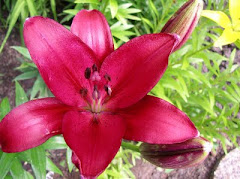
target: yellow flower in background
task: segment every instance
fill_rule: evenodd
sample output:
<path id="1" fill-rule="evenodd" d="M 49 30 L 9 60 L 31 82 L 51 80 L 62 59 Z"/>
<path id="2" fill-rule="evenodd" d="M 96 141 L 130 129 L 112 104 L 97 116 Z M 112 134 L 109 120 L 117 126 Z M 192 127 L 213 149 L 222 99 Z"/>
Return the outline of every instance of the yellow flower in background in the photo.
<path id="1" fill-rule="evenodd" d="M 202 13 L 202 16 L 206 17 L 214 21 L 219 25 L 224 28 L 224 30 L 220 37 L 214 42 L 214 46 L 216 47 L 220 47 L 224 45 L 230 44 L 234 42 L 239 39 L 240 39 L 240 0 L 229 0 L 229 8 L 231 19 L 224 13 L 220 11 L 206 10 L 205 9 Z"/>

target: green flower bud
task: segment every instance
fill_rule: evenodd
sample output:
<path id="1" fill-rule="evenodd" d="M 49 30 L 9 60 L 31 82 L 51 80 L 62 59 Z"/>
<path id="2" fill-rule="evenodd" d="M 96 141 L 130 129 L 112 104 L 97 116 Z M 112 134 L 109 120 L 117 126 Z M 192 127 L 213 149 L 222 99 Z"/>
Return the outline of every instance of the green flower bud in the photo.
<path id="1" fill-rule="evenodd" d="M 165 25 L 161 31 L 161 32 L 168 33 L 172 33 L 176 34 L 180 36 L 179 44 L 175 47 L 174 51 L 180 48 L 187 40 L 191 34 L 197 24 L 200 17 L 201 12 L 203 9 L 203 1 L 201 0 L 190 0 L 184 4 L 168 21 Z"/>

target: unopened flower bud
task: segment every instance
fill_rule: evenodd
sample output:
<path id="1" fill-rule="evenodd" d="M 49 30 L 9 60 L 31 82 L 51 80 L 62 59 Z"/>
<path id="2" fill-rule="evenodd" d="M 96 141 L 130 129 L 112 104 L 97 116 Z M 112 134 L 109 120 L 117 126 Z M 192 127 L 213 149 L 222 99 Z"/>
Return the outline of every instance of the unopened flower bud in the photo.
<path id="1" fill-rule="evenodd" d="M 212 148 L 212 146 L 210 142 L 202 137 L 198 137 L 181 143 L 160 145 L 161 144 L 151 144 L 145 143 L 141 144 L 140 149 L 141 154 L 146 160 L 155 165 L 164 168 L 170 168 L 172 169 L 190 167 L 196 165 L 204 161 L 208 155 Z"/>
<path id="2" fill-rule="evenodd" d="M 180 36 L 179 43 L 174 49 L 174 51 L 180 48 L 187 40 L 191 34 L 197 24 L 200 17 L 201 12 L 203 9 L 203 1 L 201 0 L 190 0 L 184 4 L 168 21 L 165 25 L 161 31 L 161 32 L 168 33 L 172 33 L 176 34 Z"/>

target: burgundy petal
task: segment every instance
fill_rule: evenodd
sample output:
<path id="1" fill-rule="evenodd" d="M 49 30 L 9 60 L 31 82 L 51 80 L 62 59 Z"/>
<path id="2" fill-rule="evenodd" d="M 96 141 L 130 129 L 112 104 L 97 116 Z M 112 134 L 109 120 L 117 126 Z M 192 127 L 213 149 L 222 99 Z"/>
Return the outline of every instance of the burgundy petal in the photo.
<path id="1" fill-rule="evenodd" d="M 71 111 L 66 113 L 63 120 L 63 135 L 66 142 L 76 155 L 77 156 L 73 156 L 73 161 L 80 171 L 81 175 L 87 178 L 93 178 L 99 175 L 109 164 L 116 154 L 121 144 L 121 140 L 124 134 L 125 130 L 125 124 L 121 117 L 108 113 L 92 114 L 94 113 L 85 112 Z"/>
<path id="2" fill-rule="evenodd" d="M 140 36 L 133 39 L 122 46 L 107 57 L 103 63 L 101 69 L 101 74 L 110 76 L 111 80 L 110 85 L 112 92 L 110 100 L 106 104 L 107 108 L 122 108 L 127 107 L 135 103 L 145 96 L 155 85 L 163 74 L 166 69 L 168 62 L 168 57 L 177 41 L 177 37 L 169 34 L 165 34 L 152 34 Z"/>
<path id="3" fill-rule="evenodd" d="M 187 115 L 171 104 L 163 100 L 156 97 L 150 96 L 146 96 L 140 101 L 134 105 L 128 108 L 120 110 L 120 115 L 126 120 L 127 126 L 126 132 L 124 138 L 128 140 L 141 141 L 149 143 L 160 144 L 170 144 L 183 142 L 189 139 L 191 139 L 199 135 L 199 134 L 193 123 L 190 120 Z"/>
<path id="4" fill-rule="evenodd" d="M 69 105 L 76 106 L 85 106 L 85 101 L 81 98 L 80 90 L 87 88 L 88 90 L 89 84 L 87 80 L 84 75 L 84 73 L 87 67 L 91 67 L 95 62 L 96 58 L 94 54 L 90 48 L 86 45 L 77 37 L 61 25 L 54 21 L 50 19 L 42 17 L 33 17 L 25 21 L 24 28 L 24 40 L 33 60 L 36 64 L 44 80 L 54 95 L 63 102 Z"/>
<path id="5" fill-rule="evenodd" d="M 4 152 L 20 152 L 37 146 L 41 144 L 46 141 L 50 137 L 61 133 L 63 114 L 70 108 L 55 98 L 42 98 L 44 99 L 33 100 L 23 104 L 14 109 L 8 114 L 6 115 L 0 123 L 0 146 Z"/>
<path id="6" fill-rule="evenodd" d="M 142 143 L 140 147 L 140 151 L 142 156 L 147 160 L 155 165 L 156 165 L 163 168 L 182 168 L 191 167 L 196 165 L 204 161 L 210 152 L 212 148 L 212 144 L 209 141 L 202 137 L 198 137 L 186 141 L 181 143 L 169 144 L 154 144 Z"/>
<path id="7" fill-rule="evenodd" d="M 106 56 L 107 56 L 114 50 L 113 41 L 110 29 L 106 19 L 102 13 L 100 11 L 96 10 L 81 10 L 74 18 L 71 27 L 71 31 L 76 35 L 95 52 L 100 64 L 102 63 Z"/>

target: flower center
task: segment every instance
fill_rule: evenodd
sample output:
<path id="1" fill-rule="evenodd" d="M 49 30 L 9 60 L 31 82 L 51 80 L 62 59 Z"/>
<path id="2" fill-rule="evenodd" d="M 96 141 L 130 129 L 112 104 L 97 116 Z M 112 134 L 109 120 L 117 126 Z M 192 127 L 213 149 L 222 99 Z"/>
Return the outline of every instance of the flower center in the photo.
<path id="1" fill-rule="evenodd" d="M 90 89 L 83 88 L 79 90 L 82 96 L 89 105 L 88 111 L 89 110 L 93 113 L 99 113 L 103 110 L 102 105 L 103 107 L 103 103 L 106 98 L 111 96 L 112 91 L 110 87 L 109 82 L 111 81 L 111 77 L 107 74 L 105 74 L 103 80 L 99 74 L 96 64 L 94 64 L 91 68 L 89 67 L 85 69 L 84 75 L 85 77 L 89 82 Z"/>

